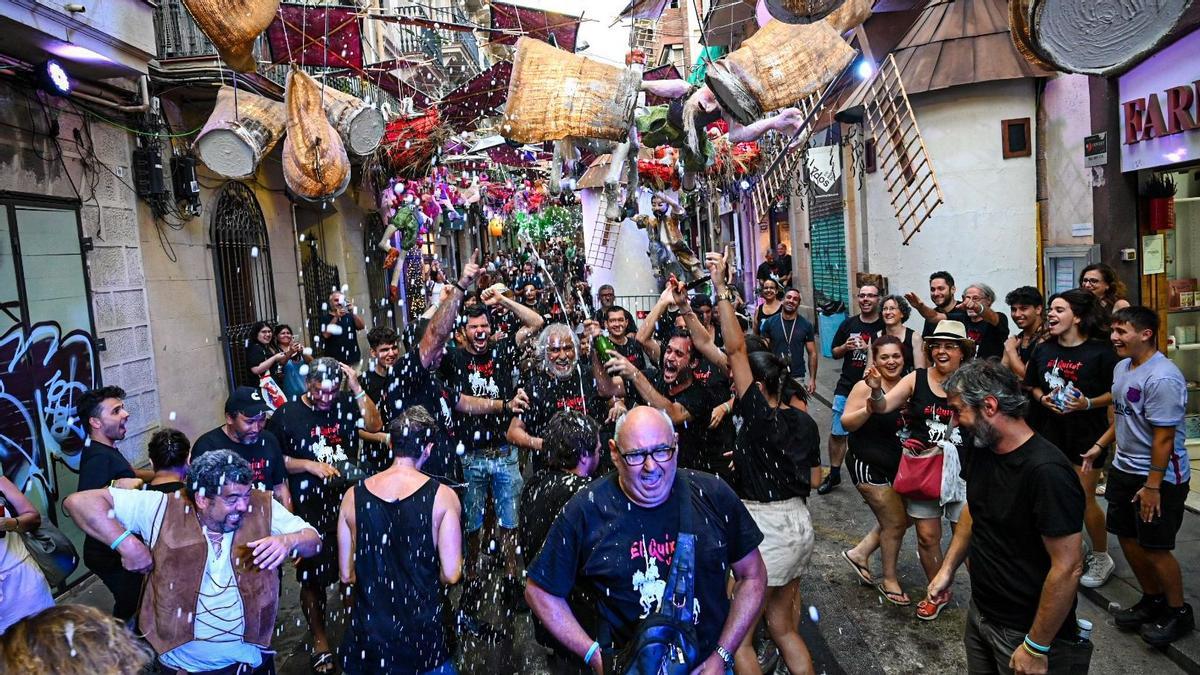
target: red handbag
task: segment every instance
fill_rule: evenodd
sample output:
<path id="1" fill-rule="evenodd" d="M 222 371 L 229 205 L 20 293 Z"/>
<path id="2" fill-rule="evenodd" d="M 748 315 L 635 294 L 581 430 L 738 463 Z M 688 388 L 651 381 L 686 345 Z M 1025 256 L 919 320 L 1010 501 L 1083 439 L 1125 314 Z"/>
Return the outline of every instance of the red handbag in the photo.
<path id="1" fill-rule="evenodd" d="M 912 500 L 941 500 L 941 495 L 944 455 L 940 449 L 934 453 L 914 456 L 905 451 L 901 454 L 899 467 L 893 483 L 893 489 L 904 498 Z"/>

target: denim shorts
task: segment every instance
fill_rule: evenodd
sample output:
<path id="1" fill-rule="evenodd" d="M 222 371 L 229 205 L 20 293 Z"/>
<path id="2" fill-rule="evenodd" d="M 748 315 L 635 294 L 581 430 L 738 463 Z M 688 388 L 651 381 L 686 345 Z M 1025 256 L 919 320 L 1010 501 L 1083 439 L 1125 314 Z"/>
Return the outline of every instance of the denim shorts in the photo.
<path id="1" fill-rule="evenodd" d="M 489 458 L 480 453 L 468 453 L 463 456 L 464 474 L 466 485 L 463 504 L 467 532 L 475 532 L 482 528 L 488 493 L 490 488 L 500 528 L 515 529 L 518 523 L 517 504 L 523 485 L 523 479 L 520 472 L 519 455 L 515 446 L 507 446 L 507 455 Z"/>
<path id="2" fill-rule="evenodd" d="M 847 400 L 847 396 L 843 395 L 835 395 L 832 406 L 832 424 L 831 435 L 836 436 L 848 436 L 849 432 L 842 426 L 841 418 L 846 406 Z"/>

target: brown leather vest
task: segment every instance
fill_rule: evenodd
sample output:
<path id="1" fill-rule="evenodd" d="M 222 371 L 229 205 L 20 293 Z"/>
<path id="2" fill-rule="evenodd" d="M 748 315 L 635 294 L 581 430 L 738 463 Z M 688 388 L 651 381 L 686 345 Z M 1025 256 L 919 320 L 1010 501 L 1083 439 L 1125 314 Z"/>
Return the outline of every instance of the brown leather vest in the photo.
<path id="1" fill-rule="evenodd" d="M 194 640 L 194 622 L 201 582 L 205 573 L 208 551 L 204 535 L 195 513 L 197 507 L 181 492 L 165 497 L 165 512 L 157 539 L 151 551 L 155 568 L 146 578 L 139 614 L 139 627 L 157 653 L 162 654 Z M 271 534 L 272 496 L 270 492 L 253 490 L 249 508 L 233 538 L 231 555 L 235 579 L 244 612 L 244 642 L 268 648 L 274 629 L 279 597 L 279 578 L 277 570 L 261 570 L 253 565 L 253 555 L 246 544 Z"/>

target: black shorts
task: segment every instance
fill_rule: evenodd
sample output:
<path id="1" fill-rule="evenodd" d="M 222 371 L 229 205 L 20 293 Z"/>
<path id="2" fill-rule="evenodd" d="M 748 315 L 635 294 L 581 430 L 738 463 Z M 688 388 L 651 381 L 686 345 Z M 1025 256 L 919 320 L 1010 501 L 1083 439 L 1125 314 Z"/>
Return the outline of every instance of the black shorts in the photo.
<path id="1" fill-rule="evenodd" d="M 853 484 L 857 486 L 864 484 L 877 487 L 890 487 L 894 478 L 894 474 L 890 476 L 883 468 L 863 461 L 851 451 L 846 458 L 847 469 Z"/>
<path id="2" fill-rule="evenodd" d="M 314 556 L 307 558 L 301 558 L 296 561 L 296 580 L 303 585 L 316 585 L 322 588 L 326 588 L 339 580 L 337 552 L 338 541 L 335 529 L 321 534 L 322 543 L 321 548 Z"/>
<path id="3" fill-rule="evenodd" d="M 1146 481 L 1146 477 L 1109 468 L 1105 498 L 1108 502 L 1106 531 L 1123 538 L 1135 538 L 1140 546 L 1147 549 L 1170 550 L 1175 548 L 1176 535 L 1182 523 L 1189 486 L 1188 482 L 1178 485 L 1162 481 L 1160 489 L 1161 501 L 1161 515 L 1148 524 L 1141 519 L 1139 505 L 1132 502 L 1134 496 Z"/>

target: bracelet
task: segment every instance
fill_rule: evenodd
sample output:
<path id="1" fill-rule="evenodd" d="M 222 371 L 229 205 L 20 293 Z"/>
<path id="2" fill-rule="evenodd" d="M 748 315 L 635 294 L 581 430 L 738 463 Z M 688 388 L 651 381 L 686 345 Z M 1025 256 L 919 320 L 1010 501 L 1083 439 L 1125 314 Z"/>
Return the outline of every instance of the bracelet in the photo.
<path id="1" fill-rule="evenodd" d="M 110 546 L 111 550 L 115 551 L 122 542 L 133 533 L 128 529 L 126 529 Z"/>
<path id="2" fill-rule="evenodd" d="M 718 644 L 714 651 L 723 661 L 727 668 L 732 668 L 734 663 L 734 658 L 732 654 L 722 646 Z"/>
<path id="3" fill-rule="evenodd" d="M 1165 474 L 1168 470 L 1168 467 L 1164 466 L 1156 466 L 1151 464 L 1148 471 L 1157 471 Z"/>
<path id="4" fill-rule="evenodd" d="M 1039 655 L 1047 655 L 1050 651 L 1050 647 L 1041 645 L 1034 641 L 1032 639 L 1027 633 L 1023 641 L 1026 647 Z"/>
<path id="5" fill-rule="evenodd" d="M 1160 486 L 1151 486 L 1147 484 L 1143 484 L 1142 488 L 1151 490 L 1156 491 L 1160 491 Z"/>
<path id="6" fill-rule="evenodd" d="M 365 388 L 358 393 L 354 395 L 354 400 L 357 401 L 361 399 L 366 396 L 366 393 Z"/>
<path id="7" fill-rule="evenodd" d="M 591 660 L 595 653 L 600 650 L 600 644 L 594 640 L 583 659 L 585 665 L 590 663 Z"/>
<path id="8" fill-rule="evenodd" d="M 466 295 L 467 292 L 467 288 L 462 287 L 457 281 L 453 284 L 455 288 L 456 288 Z"/>
<path id="9" fill-rule="evenodd" d="M 1085 398 L 1086 406 L 1085 410 L 1091 410 L 1092 408 L 1092 400 L 1089 396 Z"/>
<path id="10" fill-rule="evenodd" d="M 1021 645 L 1028 653 L 1035 657 L 1048 658 L 1048 652 L 1046 653 L 1040 652 L 1030 647 L 1029 642 L 1025 642 Z"/>

